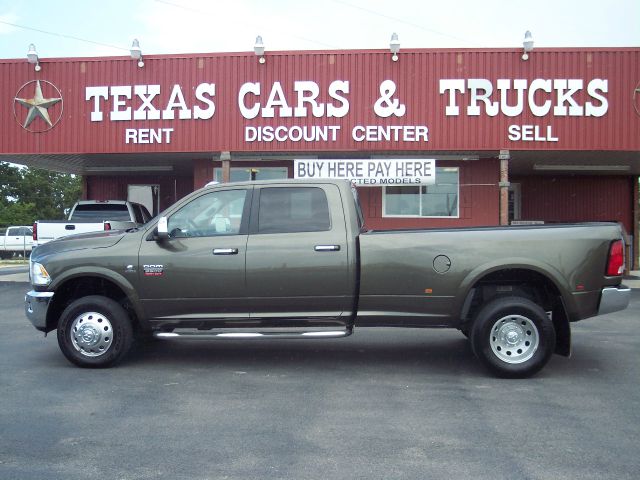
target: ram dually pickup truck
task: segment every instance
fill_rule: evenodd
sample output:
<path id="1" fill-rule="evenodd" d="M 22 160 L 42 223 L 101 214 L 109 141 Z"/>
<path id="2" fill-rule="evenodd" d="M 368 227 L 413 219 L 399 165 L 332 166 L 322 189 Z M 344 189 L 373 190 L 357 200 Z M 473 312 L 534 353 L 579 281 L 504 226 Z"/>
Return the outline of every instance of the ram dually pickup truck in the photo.
<path id="1" fill-rule="evenodd" d="M 134 202 L 115 200 L 83 200 L 76 203 L 71 210 L 67 220 L 38 220 L 33 225 L 33 247 L 37 246 L 62 237 L 75 234 L 105 230 L 115 230 L 126 229 L 146 223 L 151 217 L 145 206 Z"/>
<path id="2" fill-rule="evenodd" d="M 357 327 L 457 328 L 469 338 L 473 352 L 488 369 L 502 377 L 527 377 L 542 369 L 553 353 L 570 355 L 570 322 L 627 308 L 631 291 L 621 284 L 625 258 L 619 224 L 597 223 L 574 225 L 436 229 L 397 231 L 366 231 L 355 190 L 347 181 L 281 181 L 218 184 L 195 191 L 140 228 L 70 236 L 38 247 L 31 256 L 30 278 L 33 288 L 25 297 L 26 316 L 40 332 L 56 330 L 59 346 L 68 360 L 81 367 L 108 367 L 125 357 L 135 336 L 165 339 L 196 338 L 240 339 L 267 338 L 330 338 L 347 336 Z"/>

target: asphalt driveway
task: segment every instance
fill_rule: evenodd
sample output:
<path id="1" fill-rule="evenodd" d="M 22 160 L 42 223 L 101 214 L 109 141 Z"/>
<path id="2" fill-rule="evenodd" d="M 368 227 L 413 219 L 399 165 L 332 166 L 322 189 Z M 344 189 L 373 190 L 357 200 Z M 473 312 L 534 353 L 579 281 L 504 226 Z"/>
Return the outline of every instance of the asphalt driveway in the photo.
<path id="1" fill-rule="evenodd" d="M 572 359 L 555 357 L 535 379 L 502 381 L 491 377 L 477 364 L 464 337 L 456 331 L 364 329 L 345 339 L 294 341 L 281 340 L 159 342 L 137 347 L 118 368 L 87 371 L 71 366 L 59 352 L 54 334 L 44 338 L 25 319 L 22 303 L 28 284 L 0 280 L 0 479 L 51 479 L 386 479 L 472 478 L 479 479 L 637 479 L 640 466 L 640 334 L 640 291 L 634 291 L 632 305 L 627 311 L 581 322 L 573 328 L 574 352 Z"/>

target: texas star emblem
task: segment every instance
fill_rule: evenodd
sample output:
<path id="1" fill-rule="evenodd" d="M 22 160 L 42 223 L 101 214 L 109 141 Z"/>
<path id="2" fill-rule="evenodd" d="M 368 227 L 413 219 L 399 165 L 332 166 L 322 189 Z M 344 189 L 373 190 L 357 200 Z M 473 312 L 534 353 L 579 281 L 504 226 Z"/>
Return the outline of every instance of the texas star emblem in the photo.
<path id="1" fill-rule="evenodd" d="M 43 132 L 49 130 L 55 126 L 62 116 L 62 108 L 57 109 L 55 121 L 51 120 L 48 109 L 59 103 L 62 105 L 62 97 L 59 90 L 50 82 L 46 81 L 35 80 L 27 83 L 19 90 L 14 100 L 14 115 L 18 123 L 25 129 L 32 132 Z M 20 105 L 28 109 L 25 119 L 21 121 L 16 110 L 16 105 Z M 57 95 L 51 98 L 45 98 L 43 94 L 42 83 L 46 85 L 48 90 L 56 91 Z M 32 98 L 20 98 L 19 96 L 23 91 L 27 92 L 31 91 L 31 84 L 35 84 Z M 38 127 L 38 122 L 32 123 L 39 118 L 47 125 Z"/>

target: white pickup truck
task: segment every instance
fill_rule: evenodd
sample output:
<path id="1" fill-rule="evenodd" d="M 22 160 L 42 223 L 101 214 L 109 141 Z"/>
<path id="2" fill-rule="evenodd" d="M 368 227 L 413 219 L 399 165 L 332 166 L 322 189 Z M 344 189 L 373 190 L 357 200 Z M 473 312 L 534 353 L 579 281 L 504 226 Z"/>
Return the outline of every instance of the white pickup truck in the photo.
<path id="1" fill-rule="evenodd" d="M 77 202 L 71 210 L 68 220 L 40 220 L 35 222 L 33 226 L 33 248 L 55 239 L 70 235 L 105 230 L 120 230 L 139 226 L 147 222 L 151 217 L 145 206 L 137 203 L 117 200 L 87 200 Z"/>
<path id="2" fill-rule="evenodd" d="M 28 256 L 32 250 L 32 228 L 29 226 L 9 226 L 4 235 L 0 237 L 0 258 L 7 258 L 18 255 Z"/>

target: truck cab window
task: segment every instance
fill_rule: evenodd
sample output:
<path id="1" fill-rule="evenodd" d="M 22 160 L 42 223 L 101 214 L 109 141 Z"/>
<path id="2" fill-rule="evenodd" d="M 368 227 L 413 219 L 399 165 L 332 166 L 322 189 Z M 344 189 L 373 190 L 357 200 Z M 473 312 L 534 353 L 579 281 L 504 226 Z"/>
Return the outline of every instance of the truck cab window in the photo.
<path id="1" fill-rule="evenodd" d="M 123 204 L 103 203 L 105 204 L 81 204 L 77 205 L 72 213 L 70 220 L 75 221 L 87 220 L 100 221 L 130 221 L 131 219 L 129 211 L 126 204 L 122 203 Z"/>
<path id="2" fill-rule="evenodd" d="M 137 223 L 144 224 L 145 222 L 140 206 L 136 204 L 132 204 L 132 208 L 134 213 L 135 219 Z"/>
<path id="3" fill-rule="evenodd" d="M 324 231 L 331 230 L 331 224 L 327 198 L 323 189 L 314 187 L 292 188 L 274 188 L 262 188 L 260 195 L 258 223 L 258 233 L 262 234 L 269 233 L 286 233 Z"/>
<path id="4" fill-rule="evenodd" d="M 140 205 L 140 209 L 142 213 L 143 219 L 143 223 L 147 223 L 152 217 L 148 210 L 147 209 L 144 205 Z"/>
<path id="5" fill-rule="evenodd" d="M 171 237 L 200 237 L 222 235 L 234 235 L 239 234 L 247 190 L 226 190 L 208 193 L 198 197 L 186 205 L 168 219 L 168 230 Z"/>

